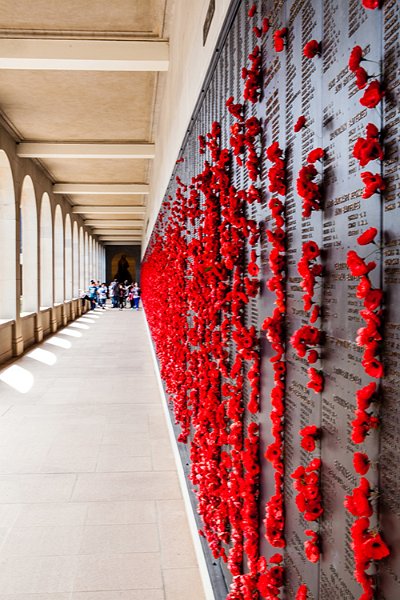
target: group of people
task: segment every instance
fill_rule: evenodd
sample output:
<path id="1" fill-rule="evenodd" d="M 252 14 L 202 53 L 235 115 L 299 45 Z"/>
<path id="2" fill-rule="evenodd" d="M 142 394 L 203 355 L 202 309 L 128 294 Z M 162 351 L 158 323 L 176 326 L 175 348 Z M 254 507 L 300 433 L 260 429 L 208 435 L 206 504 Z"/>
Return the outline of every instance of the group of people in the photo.
<path id="1" fill-rule="evenodd" d="M 107 299 L 111 299 L 112 308 L 118 308 L 122 311 L 127 305 L 129 300 L 131 310 L 139 310 L 140 296 L 140 289 L 137 282 L 129 284 L 128 280 L 121 284 L 116 277 L 109 285 L 91 280 L 87 290 L 81 294 L 83 305 L 86 300 L 90 300 L 91 310 L 98 306 L 103 309 L 106 307 Z"/>

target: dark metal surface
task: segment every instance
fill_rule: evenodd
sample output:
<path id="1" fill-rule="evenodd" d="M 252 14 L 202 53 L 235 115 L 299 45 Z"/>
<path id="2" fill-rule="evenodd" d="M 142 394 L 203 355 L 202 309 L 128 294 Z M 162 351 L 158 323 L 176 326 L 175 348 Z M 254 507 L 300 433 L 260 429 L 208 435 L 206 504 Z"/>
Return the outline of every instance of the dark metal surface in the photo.
<path id="1" fill-rule="evenodd" d="M 285 551 L 286 583 L 284 597 L 293 600 L 299 583 L 306 583 L 313 598 L 321 600 L 355 600 L 362 594 L 353 574 L 354 567 L 349 532 L 353 520 L 344 509 L 343 498 L 358 483 L 351 463 L 355 447 L 350 441 L 350 424 L 353 418 L 356 389 L 369 381 L 362 370 L 360 349 L 355 345 L 356 331 L 362 325 L 358 312 L 362 306 L 355 296 L 356 281 L 350 277 L 346 264 L 348 249 L 359 250 L 355 238 L 367 227 L 373 226 L 382 231 L 383 253 L 378 251 L 374 258 L 382 268 L 383 283 L 386 294 L 385 358 L 387 376 L 383 384 L 381 437 L 372 435 L 366 446 L 372 459 L 380 461 L 380 480 L 369 477 L 373 485 L 380 485 L 381 496 L 377 505 L 383 530 L 393 554 L 379 570 L 378 597 L 384 600 L 400 599 L 400 407 L 399 398 L 400 380 L 400 214 L 398 166 L 400 120 L 396 95 L 399 79 L 399 5 L 397 0 L 386 0 L 382 12 L 365 10 L 359 0 L 293 0 L 273 2 L 258 0 L 259 14 L 270 17 L 271 29 L 263 42 L 264 88 L 261 103 L 247 107 L 246 117 L 256 115 L 264 121 L 263 147 L 277 140 L 286 153 L 288 181 L 286 208 L 288 240 L 287 317 L 287 339 L 307 318 L 302 305 L 297 266 L 303 242 L 312 238 L 322 247 L 326 274 L 319 293 L 323 308 L 322 328 L 326 336 L 323 352 L 323 367 L 326 382 L 324 392 L 318 396 L 307 389 L 307 365 L 288 345 L 285 438 L 286 479 L 285 484 L 287 547 Z M 209 131 L 213 120 L 221 121 L 223 143 L 227 146 L 232 118 L 225 109 L 225 100 L 231 95 L 240 102 L 243 89 L 240 71 L 255 43 L 247 13 L 248 3 L 234 1 L 216 53 L 182 147 L 185 162 L 176 166 L 167 195 L 176 190 L 175 174 L 187 183 L 202 170 L 204 158 L 198 154 L 197 136 Z M 323 555 L 320 564 L 314 565 L 305 560 L 303 546 L 307 524 L 296 508 L 290 473 L 300 464 L 306 464 L 311 457 L 300 448 L 299 429 L 311 423 L 321 425 L 323 432 L 321 445 L 324 516 L 321 520 Z M 378 196 L 362 201 L 361 170 L 352 156 L 352 147 L 370 121 L 385 129 L 386 158 L 384 172 L 388 185 L 382 209 Z M 301 202 L 295 191 L 297 174 L 310 150 L 319 145 L 327 151 L 323 178 L 324 210 L 304 219 L 301 215 Z M 362 46 L 370 61 L 368 70 L 378 76 L 382 58 L 387 91 L 383 115 L 380 108 L 368 111 L 359 104 L 359 94 L 347 66 L 350 49 L 357 44 Z M 273 493 L 273 470 L 263 457 L 264 450 L 271 441 L 269 393 L 272 385 L 271 352 L 269 344 L 262 339 L 262 382 L 261 411 L 256 418 L 261 428 L 261 459 L 262 464 L 260 514 L 262 521 L 266 501 Z M 260 327 L 264 319 L 272 313 L 274 296 L 264 288 L 269 275 L 267 262 L 269 250 L 264 234 L 261 238 L 261 297 L 246 308 L 246 322 Z M 218 600 L 225 598 L 224 581 L 229 584 L 230 576 L 222 562 L 218 567 L 208 553 L 211 574 L 215 581 L 215 593 Z M 266 169 L 264 163 L 262 187 L 265 199 L 260 207 L 250 206 L 248 216 L 264 221 L 268 219 Z M 285 26 L 289 29 L 288 47 L 278 55 L 272 48 L 272 31 Z M 322 41 L 323 57 L 310 60 L 303 57 L 302 48 L 312 38 Z M 232 164 L 232 182 L 238 189 L 248 186 L 247 176 Z M 296 136 L 292 126 L 302 113 L 307 119 L 308 127 Z M 266 556 L 275 552 L 267 544 L 261 527 L 261 553 Z M 183 461 L 188 462 L 187 451 L 182 449 Z M 374 284 L 380 286 L 378 270 Z M 256 417 L 245 414 L 246 421 Z"/>

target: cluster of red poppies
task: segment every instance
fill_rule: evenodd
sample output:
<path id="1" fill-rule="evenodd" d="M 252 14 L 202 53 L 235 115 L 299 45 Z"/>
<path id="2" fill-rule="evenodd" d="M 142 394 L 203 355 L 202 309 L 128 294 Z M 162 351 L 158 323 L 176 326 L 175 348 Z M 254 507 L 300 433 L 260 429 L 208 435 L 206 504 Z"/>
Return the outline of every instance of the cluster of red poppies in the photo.
<path id="1" fill-rule="evenodd" d="M 301 277 L 301 287 L 304 291 L 303 300 L 303 304 L 304 310 L 308 312 L 312 309 L 310 317 L 310 322 L 315 323 L 318 318 L 320 310 L 319 305 L 314 302 L 314 297 L 316 281 L 317 278 L 322 276 L 323 271 L 323 267 L 318 261 L 321 253 L 318 244 L 312 240 L 303 243 L 302 250 L 302 256 L 297 265 L 297 269 Z M 309 360 L 313 364 L 316 360 Z"/>
<path id="2" fill-rule="evenodd" d="M 297 468 L 291 477 L 295 479 L 294 487 L 299 492 L 296 498 L 296 504 L 300 512 L 304 513 L 304 518 L 308 521 L 315 521 L 320 517 L 323 511 L 319 475 L 321 463 L 320 458 L 315 458 L 310 461 L 309 465 L 305 468 L 301 466 Z M 320 540 L 319 533 L 311 529 L 307 529 L 303 532 L 312 539 L 304 541 L 304 548 L 306 557 L 310 562 L 315 563 L 319 561 L 321 552 L 320 547 Z M 310 425 L 300 430 L 301 442 L 302 448 L 309 452 L 315 451 L 316 447 L 316 441 L 320 436 L 320 429 L 315 425 Z"/>
<path id="3" fill-rule="evenodd" d="M 362 167 L 366 166 L 371 160 L 383 160 L 384 152 L 379 140 L 380 134 L 378 129 L 374 124 L 370 123 L 366 126 L 365 138 L 359 137 L 356 142 L 353 149 L 353 156 L 359 161 L 359 165 Z"/>
<path id="4" fill-rule="evenodd" d="M 264 558 L 260 558 L 259 565 L 259 574 L 260 572 L 257 588 L 262 597 L 268 600 L 275 600 L 279 597 L 280 591 L 283 586 L 284 579 L 283 556 L 279 553 L 275 553 L 269 560 L 269 566 Z"/>
<path id="5" fill-rule="evenodd" d="M 300 466 L 290 475 L 294 480 L 294 488 L 298 493 L 296 497 L 296 504 L 298 509 L 303 515 L 305 520 L 311 522 L 315 521 L 323 514 L 322 499 L 320 489 L 320 477 L 321 459 L 315 458 L 310 461 L 307 467 Z"/>
<path id="6" fill-rule="evenodd" d="M 254 25 L 256 26 L 253 26 L 252 30 L 254 34 L 257 38 L 260 38 L 267 33 L 270 27 L 269 19 L 265 17 L 265 18 L 262 19 L 261 24 L 260 26 Z M 252 19 L 256 16 L 257 12 L 257 8 L 256 4 L 253 4 L 248 11 L 248 16 L 251 20 Z"/>
<path id="7" fill-rule="evenodd" d="M 259 410 L 260 362 L 257 331 L 245 323 L 246 304 L 259 293 L 257 246 L 260 234 L 258 222 L 248 217 L 247 206 L 262 200 L 258 185 L 261 169 L 260 147 L 262 128 L 261 120 L 249 114 L 248 102 L 257 103 L 262 93 L 261 49 L 257 44 L 249 56 L 250 66 L 243 69 L 244 101 L 236 103 L 233 96 L 226 100 L 227 111 L 234 121 L 230 129 L 230 149 L 221 146 L 221 125 L 215 121 L 208 133 L 199 136 L 199 153 L 207 156 L 203 170 L 187 184 L 177 176 L 174 196 L 164 202 L 143 264 L 142 275 L 143 300 L 160 364 L 160 371 L 181 430 L 179 441 L 190 442 L 191 477 L 198 499 L 198 510 L 203 522 L 202 533 L 206 538 L 215 557 L 226 561 L 234 579 L 227 600 L 254 600 L 259 594 L 268 600 L 277 600 L 283 585 L 283 555 L 276 554 L 267 561 L 259 556 L 259 433 L 257 423 L 244 424 L 244 408 L 253 414 Z M 286 268 L 284 204 L 278 196 L 286 196 L 286 177 L 283 153 L 276 141 L 267 148 L 267 158 L 273 163 L 268 172 L 270 198 L 268 204 L 274 225 L 266 232 L 271 247 L 269 263 L 272 273 L 266 285 L 275 296 L 275 309 L 262 326 L 275 354 L 270 360 L 273 367 L 274 382 L 271 394 L 271 415 L 273 442 L 264 453 L 275 469 L 275 489 L 266 506 L 265 520 L 266 538 L 273 547 L 284 548 L 283 443 L 286 362 L 285 358 Z M 372 587 L 371 578 L 366 572 L 371 562 L 387 556 L 389 552 L 379 533 L 370 528 L 372 491 L 365 476 L 372 464 L 365 452 L 355 452 L 354 467 L 361 477 L 360 484 L 346 499 L 346 506 L 357 518 L 351 531 L 356 563 L 356 576 L 366 591 Z M 295 332 L 291 341 L 299 356 L 306 357 L 310 366 L 308 388 L 321 392 L 324 384 L 322 372 L 313 366 L 318 360 L 322 333 L 315 325 L 319 317 L 319 305 L 314 302 L 315 280 L 322 275 L 318 246 L 311 240 L 305 244 L 298 268 L 302 278 L 304 309 L 309 313 L 309 323 Z M 360 278 L 356 296 L 364 300 L 364 310 L 360 313 L 367 325 L 359 331 L 357 341 L 364 349 L 363 365 L 367 374 L 378 377 L 382 366 L 379 360 L 382 291 L 373 288 L 369 275 L 375 266 L 354 253 L 348 253 L 353 275 Z M 315 522 L 323 512 L 320 488 L 320 459 L 314 458 L 306 467 L 300 466 L 292 475 L 297 493 L 296 504 L 307 521 Z M 308 218 L 313 210 L 320 210 L 322 197 L 315 162 L 324 159 L 324 149 L 316 148 L 310 152 L 297 180 L 297 190 L 303 201 L 303 215 Z M 352 440 L 358 444 L 364 441 L 368 433 L 378 427 L 379 417 L 370 409 L 376 398 L 376 385 L 369 384 L 357 392 L 357 412 L 352 425 Z M 369 161 L 383 158 L 380 135 L 375 126 L 369 123 L 365 136 L 357 141 L 353 154 L 363 168 Z M 314 453 L 321 433 L 317 425 L 308 425 L 300 431 L 302 449 Z M 308 561 L 317 562 L 321 554 L 318 532 L 308 529 L 304 532 L 309 538 L 304 545 Z M 232 155 L 252 182 L 246 189 L 238 190 L 231 183 Z M 377 173 L 362 173 L 366 198 L 384 189 L 384 182 Z M 362 104 L 371 107 L 383 94 L 379 82 L 366 83 Z M 284 49 L 288 31 L 284 28 L 273 33 L 274 47 L 278 53 Z M 304 55 L 311 58 L 320 54 L 320 44 L 312 39 L 304 48 Z M 253 28 L 254 35 L 260 39 L 270 29 L 267 18 Z M 374 238 L 370 228 L 359 239 L 360 246 L 371 242 Z M 306 600 L 308 592 L 306 585 L 300 585 L 295 600 Z M 359 70 L 363 52 L 354 51 L 352 67 Z M 302 115 L 293 128 L 298 132 L 306 125 Z M 257 12 L 254 4 L 247 13 L 253 19 Z M 178 172 L 184 173 L 184 163 L 180 158 Z M 244 388 L 250 389 L 246 407 Z M 359 71 L 357 80 L 361 83 L 365 75 Z M 363 4 L 374 3 L 378 0 L 363 0 Z"/>
<path id="8" fill-rule="evenodd" d="M 286 27 L 283 28 L 275 31 L 273 35 L 273 38 L 274 48 L 276 52 L 281 52 L 284 50 L 286 37 L 287 37 L 288 31 Z"/>
<path id="9" fill-rule="evenodd" d="M 358 46 L 354 46 L 350 54 L 348 65 L 349 69 L 356 77 L 356 85 L 359 90 L 365 90 L 363 95 L 360 99 L 360 104 L 368 108 L 373 108 L 379 104 L 385 93 L 378 79 L 373 79 L 368 85 L 368 81 L 372 78 L 367 72 L 365 68 L 360 65 L 361 62 L 365 61 L 362 48 Z"/>
<path id="10" fill-rule="evenodd" d="M 356 341 L 357 345 L 363 349 L 362 365 L 367 375 L 378 379 L 382 377 L 384 372 L 382 363 L 379 359 L 381 340 L 382 342 L 382 314 L 381 305 L 383 298 L 383 293 L 381 289 L 377 289 L 373 287 L 368 274 L 376 268 L 376 263 L 372 261 L 368 263 L 354 251 L 348 251 L 347 264 L 352 275 L 360 279 L 356 294 L 358 298 L 362 299 L 365 308 L 360 311 L 360 315 L 366 325 L 358 329 Z"/>
<path id="11" fill-rule="evenodd" d="M 352 548 L 354 552 L 355 566 L 355 577 L 357 581 L 363 588 L 363 593 L 361 597 L 364 600 L 372 600 L 374 596 L 374 577 L 367 573 L 372 561 L 378 561 L 390 555 L 390 551 L 379 532 L 370 528 L 370 517 L 372 517 L 374 511 L 371 503 L 372 493 L 369 482 L 365 477 L 361 477 L 359 486 L 354 489 L 351 495 L 346 496 L 345 501 L 345 507 L 356 519 L 352 526 L 351 530 Z"/>
<path id="12" fill-rule="evenodd" d="M 311 216 L 312 211 L 317 211 L 321 210 L 322 193 L 320 184 L 316 180 L 319 175 L 318 171 L 313 162 L 305 165 L 300 169 L 296 183 L 297 194 L 302 198 L 302 213 L 303 217 L 307 218 Z"/>
<path id="13" fill-rule="evenodd" d="M 302 255 L 297 265 L 298 271 L 301 277 L 301 281 L 300 285 L 304 292 L 303 299 L 303 305 L 304 309 L 309 315 L 309 321 L 311 325 L 305 325 L 299 328 L 292 336 L 290 341 L 298 356 L 302 358 L 306 357 L 308 364 L 315 364 L 320 357 L 318 347 L 321 343 L 322 337 L 321 331 L 314 325 L 317 321 L 320 315 L 320 306 L 315 302 L 314 298 L 316 282 L 317 278 L 322 276 L 323 272 L 323 268 L 318 260 L 320 257 L 320 249 L 314 240 L 310 240 L 302 245 Z M 322 372 L 313 367 L 308 368 L 309 381 L 307 387 L 318 393 L 322 391 L 324 379 Z"/>
<path id="14" fill-rule="evenodd" d="M 250 62 L 250 66 L 242 68 L 242 78 L 244 81 L 244 99 L 254 103 L 258 102 L 262 89 L 262 70 L 261 65 L 262 61 L 261 56 L 261 49 L 257 44 L 248 56 Z"/>
<path id="15" fill-rule="evenodd" d="M 284 531 L 283 481 L 284 473 L 283 451 L 284 439 L 283 427 L 286 365 L 284 358 L 285 352 L 285 330 L 286 299 L 285 294 L 286 262 L 284 204 L 279 198 L 274 197 L 269 200 L 268 206 L 271 212 L 273 226 L 271 230 L 267 230 L 267 236 L 272 248 L 269 254 L 269 264 L 272 275 L 267 281 L 267 288 L 275 294 L 275 308 L 272 316 L 265 319 L 262 327 L 275 353 L 270 359 L 274 374 L 274 383 L 271 393 L 271 401 L 272 409 L 271 414 L 273 442 L 269 445 L 264 455 L 271 463 L 275 470 L 275 494 L 266 502 L 265 520 L 266 538 L 273 547 L 285 547 Z M 269 191 L 282 196 L 286 195 L 286 185 L 285 164 L 283 153 L 276 141 L 267 148 L 267 158 L 274 164 L 268 169 Z"/>
<path id="16" fill-rule="evenodd" d="M 309 452 L 313 452 L 316 448 L 316 441 L 320 436 L 320 429 L 315 425 L 310 425 L 301 429 L 299 432 L 301 438 L 301 447 L 305 450 Z"/>
<path id="17" fill-rule="evenodd" d="M 276 52 L 280 52 L 284 50 L 285 44 L 285 40 L 288 32 L 287 28 L 283 28 L 274 32 L 273 37 L 274 48 Z M 261 26 L 253 26 L 253 32 L 257 38 L 260 38 L 267 33 L 270 27 L 270 21 L 266 17 L 262 19 Z M 257 13 L 257 9 L 256 4 L 253 4 L 248 11 L 249 18 L 254 18 Z"/>
<path id="18" fill-rule="evenodd" d="M 313 239 L 303 243 L 301 257 L 297 265 L 297 269 L 301 277 L 300 286 L 304 293 L 302 298 L 304 311 L 308 316 L 309 323 L 298 328 L 290 338 L 290 342 L 295 351 L 300 358 L 306 358 L 308 365 L 314 365 L 320 358 L 320 348 L 322 341 L 322 332 L 316 324 L 320 316 L 320 306 L 315 300 L 315 295 L 317 279 L 323 275 L 323 267 L 320 261 L 321 253 L 319 246 Z M 319 458 L 313 458 L 307 467 L 299 466 L 291 476 L 295 479 L 294 487 L 298 492 L 296 499 L 296 504 L 300 512 L 304 513 L 304 518 L 309 521 L 315 521 L 323 514 L 322 500 L 319 475 L 321 463 Z M 313 563 L 318 562 L 321 556 L 319 532 L 307 528 L 304 533 L 311 538 L 305 541 L 304 546 L 306 558 Z M 314 452 L 317 448 L 316 441 L 320 438 L 321 430 L 314 423 L 303 428 L 299 432 L 301 440 L 301 447 L 308 452 Z M 308 379 L 307 387 L 317 393 L 321 393 L 324 385 L 324 377 L 322 371 L 312 366 L 308 366 Z M 302 182 L 302 173 L 312 172 L 310 168 L 314 168 L 314 163 L 324 157 L 324 149 L 316 148 L 309 153 L 307 159 L 308 165 L 300 171 L 297 187 L 304 192 L 305 188 Z M 307 192 L 303 198 L 303 215 L 310 216 L 311 206 L 308 202 Z M 301 122 L 298 131 L 305 123 Z M 308 596 L 306 589 L 304 597 Z"/>
<path id="19" fill-rule="evenodd" d="M 363 589 L 362 600 L 371 600 L 375 594 L 375 579 L 368 571 L 373 561 L 381 560 L 390 554 L 389 549 L 378 531 L 371 527 L 370 519 L 375 515 L 372 503 L 373 491 L 368 480 L 365 476 L 370 470 L 371 462 L 367 453 L 356 451 L 353 456 L 353 466 L 360 479 L 359 483 L 345 499 L 344 504 L 346 508 L 356 519 L 351 528 L 351 536 L 355 562 L 355 578 Z M 361 362 L 366 375 L 380 380 L 384 374 L 383 365 L 379 357 L 382 340 L 382 314 L 383 291 L 373 286 L 371 275 L 376 268 L 376 262 L 367 260 L 354 251 L 348 251 L 347 264 L 352 276 L 359 280 L 355 296 L 363 302 L 363 307 L 359 313 L 365 325 L 357 330 L 356 344 L 364 350 Z M 376 382 L 371 382 L 356 392 L 356 408 L 351 430 L 351 438 L 354 444 L 363 444 L 369 432 L 379 428 L 378 403 L 378 388 Z M 380 132 L 374 124 L 370 123 L 366 126 L 365 137 L 358 138 L 353 149 L 353 155 L 362 167 L 374 160 L 383 161 L 384 151 L 380 141 Z M 364 60 L 361 46 L 355 46 L 351 52 L 349 60 L 349 68 L 356 76 L 358 89 L 365 89 L 369 78 L 367 71 L 359 65 Z M 361 178 L 365 186 L 362 197 L 366 199 L 385 189 L 385 183 L 379 173 L 363 172 Z M 378 80 L 374 80 L 367 87 L 359 103 L 368 108 L 373 108 L 382 100 L 384 93 Z M 377 229 L 369 226 L 356 240 L 361 247 L 376 243 Z M 363 5 L 367 8 L 377 8 L 380 3 L 363 0 Z"/>
<path id="20" fill-rule="evenodd" d="M 245 122 L 243 114 L 244 106 L 240 103 L 234 103 L 234 99 L 232 95 L 226 102 L 227 109 L 234 117 L 237 121 L 230 126 L 230 145 L 237 162 L 241 167 L 245 163 L 249 177 L 253 182 L 257 180 L 260 174 L 260 162 L 261 158 L 257 151 L 257 141 L 260 136 L 262 129 L 260 120 L 255 116 L 248 118 Z"/>
<path id="21" fill-rule="evenodd" d="M 244 306 L 258 291 L 256 255 L 252 250 L 248 274 L 244 268 L 247 247 L 257 245 L 259 235 L 257 222 L 246 218 L 246 204 L 260 201 L 260 192 L 254 185 L 238 192 L 230 183 L 229 151 L 221 147 L 219 123 L 213 123 L 210 133 L 200 139 L 200 149 L 211 157 L 204 165 L 204 169 L 186 186 L 178 177 L 175 198 L 164 203 L 143 267 L 142 276 L 143 299 L 160 363 L 161 374 L 181 428 L 180 441 L 188 441 L 190 432 L 191 476 L 198 498 L 198 509 L 204 525 L 202 530 L 215 556 L 227 561 L 234 578 L 229 598 L 233 600 L 250 596 L 256 588 L 258 575 L 258 503 L 259 451 L 258 426 L 253 423 L 245 428 L 243 421 L 245 376 L 249 380 L 251 391 L 248 409 L 254 412 L 258 409 L 259 383 L 259 358 L 257 334 L 254 328 L 246 328 L 244 320 Z M 188 226 L 195 226 L 196 236 L 188 237 Z M 235 360 L 230 363 L 229 348 L 235 348 Z M 165 281 L 173 282 L 165 295 Z M 247 572 L 243 573 L 243 561 L 247 566 Z"/>
<path id="22" fill-rule="evenodd" d="M 261 49 L 259 45 L 256 45 L 248 56 L 250 63 L 250 67 L 243 67 L 241 75 L 244 82 L 244 88 L 243 95 L 244 99 L 254 103 L 259 101 L 262 91 L 262 64 Z M 260 26 L 254 26 L 252 30 L 256 38 L 262 38 L 268 31 L 270 26 L 268 18 L 263 18 Z M 257 8 L 255 4 L 253 4 L 248 11 L 248 16 L 251 20 L 256 16 Z"/>
<path id="23" fill-rule="evenodd" d="M 263 572 L 258 553 L 258 506 L 259 450 L 258 426 L 252 423 L 245 429 L 243 421 L 245 379 L 249 384 L 251 394 L 246 408 L 253 413 L 259 409 L 259 357 L 257 333 L 254 327 L 245 327 L 244 307 L 259 291 L 257 256 L 255 249 L 259 238 L 259 227 L 255 221 L 246 217 L 246 205 L 261 201 L 260 191 L 255 185 L 260 173 L 260 158 L 256 151 L 261 132 L 261 124 L 255 116 L 245 120 L 246 104 L 235 103 L 232 96 L 226 103 L 229 113 L 238 121 L 231 126 L 231 147 L 239 165 L 244 166 L 253 183 L 245 190 L 236 190 L 230 183 L 229 167 L 230 151 L 220 147 L 220 125 L 214 122 L 210 133 L 199 137 L 201 154 L 209 152 L 212 160 L 205 162 L 203 172 L 193 179 L 187 199 L 177 189 L 182 213 L 182 233 L 185 238 L 185 217 L 196 227 L 196 236 L 190 240 L 185 251 L 186 278 L 185 282 L 186 302 L 191 324 L 188 329 L 187 380 L 181 379 L 180 384 L 187 391 L 187 410 L 192 426 L 191 457 L 192 465 L 191 476 L 198 498 L 198 509 L 204 523 L 203 532 L 215 556 L 227 561 L 233 578 L 228 600 L 250 599 L 256 594 L 258 577 Z M 256 101 L 260 90 L 261 56 L 257 46 L 250 56 L 251 68 L 245 72 L 245 100 Z M 275 574 L 273 565 L 269 570 L 272 582 Z M 152 296 L 159 295 L 152 281 Z M 196 373 L 197 385 L 189 373 Z M 170 335 L 160 341 L 165 345 Z M 235 359 L 230 363 L 233 348 Z M 263 30 L 268 30 L 264 19 Z M 201 292 L 208 289 L 207 297 Z"/>

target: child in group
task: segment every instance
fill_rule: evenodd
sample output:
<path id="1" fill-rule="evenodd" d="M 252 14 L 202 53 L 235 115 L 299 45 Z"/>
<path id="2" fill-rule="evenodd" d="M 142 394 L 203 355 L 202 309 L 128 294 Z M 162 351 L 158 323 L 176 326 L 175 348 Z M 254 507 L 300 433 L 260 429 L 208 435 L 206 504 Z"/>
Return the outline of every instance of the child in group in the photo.
<path id="1" fill-rule="evenodd" d="M 98 290 L 99 304 L 103 310 L 105 307 L 107 296 L 107 288 L 106 283 L 102 283 Z"/>
<path id="2" fill-rule="evenodd" d="M 89 297 L 91 306 L 91 310 L 94 310 L 96 306 L 97 298 L 97 292 L 98 288 L 96 285 L 94 280 L 91 280 L 89 285 L 88 292 Z"/>
<path id="3" fill-rule="evenodd" d="M 132 309 L 134 309 L 139 310 L 140 294 L 140 289 L 136 281 L 132 287 L 131 292 L 133 303 L 133 305 L 131 301 L 131 305 Z"/>

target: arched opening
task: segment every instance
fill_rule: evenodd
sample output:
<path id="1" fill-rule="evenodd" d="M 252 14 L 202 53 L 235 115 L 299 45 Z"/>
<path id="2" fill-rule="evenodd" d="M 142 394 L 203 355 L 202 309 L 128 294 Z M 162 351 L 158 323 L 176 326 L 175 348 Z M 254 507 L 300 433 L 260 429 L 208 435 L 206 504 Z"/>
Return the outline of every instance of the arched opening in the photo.
<path id="1" fill-rule="evenodd" d="M 84 285 L 83 289 L 87 289 L 88 285 L 89 274 L 89 241 L 88 234 L 89 233 L 85 232 L 84 237 Z"/>
<path id="2" fill-rule="evenodd" d="M 62 213 L 60 205 L 57 205 L 55 213 L 54 230 L 54 273 L 55 295 L 55 303 L 61 303 L 64 301 L 64 241 L 63 222 Z"/>
<path id="3" fill-rule="evenodd" d="M 65 300 L 71 300 L 73 292 L 73 282 L 72 275 L 73 271 L 72 258 L 72 237 L 71 220 L 69 214 L 67 214 L 65 220 Z"/>
<path id="4" fill-rule="evenodd" d="M 93 270 L 93 240 L 91 234 L 88 239 L 88 267 L 89 269 L 88 274 L 88 278 L 86 279 L 90 280 L 93 279 L 94 275 Z"/>
<path id="5" fill-rule="evenodd" d="M 50 307 L 53 303 L 53 250 L 52 227 L 52 219 L 49 195 L 45 193 L 42 198 L 40 216 L 40 304 L 41 308 Z"/>
<path id="6" fill-rule="evenodd" d="M 13 177 L 9 161 L 4 151 L 0 151 L 0 283 L 1 287 L 0 300 L 0 319 L 14 319 L 16 315 L 16 223 L 15 200 Z"/>
<path id="7" fill-rule="evenodd" d="M 85 291 L 85 255 L 84 238 L 84 234 L 83 229 L 84 228 L 80 227 L 79 232 L 79 287 L 81 291 Z"/>
<path id="8" fill-rule="evenodd" d="M 38 289 L 37 230 L 37 214 L 36 199 L 34 187 L 32 180 L 29 176 L 26 176 L 23 182 L 20 205 L 21 233 L 20 256 L 21 288 L 21 312 L 37 312 L 38 306 Z"/>
<path id="9" fill-rule="evenodd" d="M 97 241 L 94 240 L 94 268 L 95 276 L 96 280 L 99 280 L 100 274 L 99 276 L 99 271 L 98 264 L 99 266 L 98 255 L 98 245 Z"/>
<path id="10" fill-rule="evenodd" d="M 74 298 L 79 297 L 79 289 L 80 285 L 79 276 L 80 275 L 79 270 L 79 239 L 78 226 L 76 221 L 74 221 L 73 228 L 72 244 L 73 264 L 73 288 L 72 293 Z"/>

